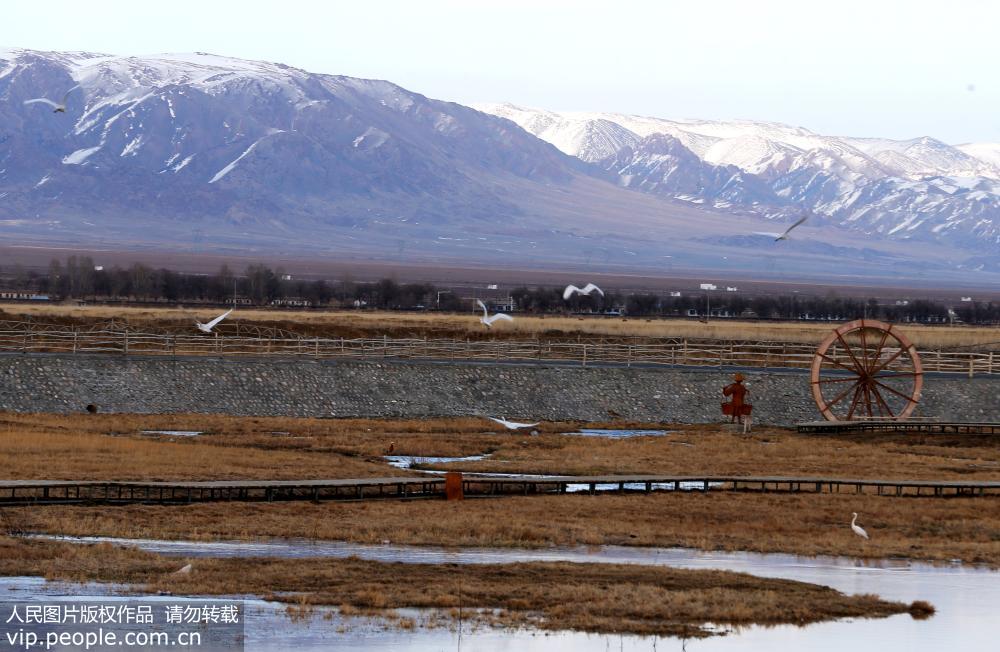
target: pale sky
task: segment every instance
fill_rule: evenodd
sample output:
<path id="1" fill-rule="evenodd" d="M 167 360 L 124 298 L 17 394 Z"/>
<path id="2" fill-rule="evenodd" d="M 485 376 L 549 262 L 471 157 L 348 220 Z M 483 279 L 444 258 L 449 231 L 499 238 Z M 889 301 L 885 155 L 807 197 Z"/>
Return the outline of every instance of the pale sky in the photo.
<path id="1" fill-rule="evenodd" d="M 353 2 L 243 1 L 97 2 L 40 0 L 3 3 L 0 46 L 53 50 L 81 50 L 130 55 L 198 51 L 279 62 L 317 72 L 386 79 L 428 96 L 465 103 L 502 101 L 557 110 L 613 111 L 669 118 L 758 119 L 789 123 L 827 134 L 905 138 L 927 135 L 955 144 L 972 141 L 1000 141 L 1000 37 L 1000 3 L 981 0 L 922 1 L 840 0 L 835 2 L 744 0 L 648 1 L 530 0 L 357 0 Z"/>

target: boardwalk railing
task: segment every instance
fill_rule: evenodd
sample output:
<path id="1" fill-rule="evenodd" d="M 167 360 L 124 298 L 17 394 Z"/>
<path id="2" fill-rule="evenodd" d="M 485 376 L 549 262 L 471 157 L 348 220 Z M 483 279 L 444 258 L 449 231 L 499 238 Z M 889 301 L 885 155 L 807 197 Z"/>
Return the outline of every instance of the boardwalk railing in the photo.
<path id="1" fill-rule="evenodd" d="M 186 503 L 212 501 L 294 501 L 444 498 L 446 479 L 425 476 L 324 480 L 257 481 L 253 480 L 157 482 L 9 480 L 0 482 L 0 506 L 64 503 Z M 720 491 L 846 493 L 892 496 L 1000 496 L 1000 481 L 857 479 L 811 477 L 692 476 L 532 476 L 512 477 L 464 474 L 462 478 L 463 493 L 468 496 L 534 495 L 579 493 L 586 494 L 667 491 Z"/>
<path id="2" fill-rule="evenodd" d="M 608 341 L 567 342 L 536 340 L 483 340 L 372 338 L 289 338 L 217 335 L 178 335 L 112 331 L 0 330 L 0 353 L 93 353 L 153 356 L 297 356 L 314 358 L 381 359 L 414 359 L 517 362 L 552 362 L 611 365 L 716 366 L 796 368 L 803 369 L 811 365 L 815 349 L 812 345 L 793 343 L 706 340 L 677 338 L 634 342 Z M 1000 374 L 1000 354 L 993 352 L 960 352 L 922 351 L 924 371 L 963 374 Z"/>

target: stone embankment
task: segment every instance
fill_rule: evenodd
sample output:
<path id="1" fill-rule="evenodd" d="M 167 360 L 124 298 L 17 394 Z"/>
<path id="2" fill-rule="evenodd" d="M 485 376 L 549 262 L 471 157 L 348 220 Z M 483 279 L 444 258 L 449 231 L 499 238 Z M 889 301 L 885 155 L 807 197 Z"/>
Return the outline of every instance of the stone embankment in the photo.
<path id="1" fill-rule="evenodd" d="M 412 362 L 354 362 L 294 359 L 118 357 L 95 355 L 10 355 L 0 355 L 0 411 L 76 413 L 93 403 L 102 412 L 167 413 L 223 413 L 235 415 L 338 417 L 419 417 L 481 414 L 540 420 L 607 420 L 616 415 L 631 420 L 701 423 L 720 421 L 721 388 L 731 380 L 732 373 L 715 368 L 643 368 Z M 959 421 L 1000 421 L 1000 377 L 926 376 L 923 399 L 916 415 Z M 756 423 L 786 425 L 819 418 L 805 372 L 745 371 Z"/>

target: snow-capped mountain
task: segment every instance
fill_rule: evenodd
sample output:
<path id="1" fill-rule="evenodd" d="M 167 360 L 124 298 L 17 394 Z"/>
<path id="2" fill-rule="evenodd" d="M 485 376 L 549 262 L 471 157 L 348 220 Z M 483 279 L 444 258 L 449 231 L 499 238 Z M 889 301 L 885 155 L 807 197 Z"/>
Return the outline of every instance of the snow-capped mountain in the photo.
<path id="1" fill-rule="evenodd" d="M 198 53 L 131 57 L 84 53 L 0 49 L 0 244 L 232 252 L 259 255 L 447 263 L 589 268 L 594 259 L 606 269 L 658 271 L 665 269 L 777 270 L 769 239 L 747 234 L 778 228 L 804 201 L 832 219 L 811 221 L 796 231 L 798 237 L 781 245 L 781 271 L 905 277 L 915 260 L 931 271 L 1000 268 L 994 245 L 996 185 L 992 177 L 904 176 L 878 157 L 883 151 L 906 158 L 912 168 L 950 164 L 967 171 L 972 158 L 992 167 L 981 144 L 943 157 L 931 141 L 899 147 L 832 139 L 778 124 L 675 121 L 611 115 L 588 118 L 509 108 L 497 115 L 420 95 L 385 81 L 313 73 L 283 65 Z M 43 97 L 60 103 L 65 95 L 66 112 L 26 100 Z M 919 213 L 910 221 L 886 218 L 895 212 Z M 912 234 L 929 244 L 899 241 Z M 861 243 L 856 228 L 874 236 Z"/>
<path id="2" fill-rule="evenodd" d="M 803 207 L 846 228 L 892 238 L 959 241 L 968 246 L 996 250 L 1000 240 L 1000 144 L 949 145 L 929 137 L 902 141 L 868 138 L 846 138 L 820 135 L 803 128 L 775 123 L 746 121 L 671 120 L 611 113 L 561 113 L 506 104 L 483 104 L 475 108 L 511 120 L 565 152 L 619 174 L 623 185 L 683 200 L 707 201 L 721 209 L 742 208 L 767 216 L 784 216 Z M 688 161 L 676 168 L 692 172 L 685 180 L 674 174 L 672 183 L 663 183 L 664 161 L 639 144 L 653 135 L 667 135 L 686 149 L 690 156 L 674 148 L 674 159 Z M 733 177 L 732 167 L 744 173 L 737 186 L 726 185 Z M 705 165 L 721 167 L 718 171 L 706 171 Z"/>
<path id="3" fill-rule="evenodd" d="M 490 220 L 497 214 L 519 217 L 525 214 L 505 189 L 507 179 L 529 181 L 537 187 L 568 183 L 587 166 L 509 123 L 456 104 L 433 100 L 384 81 L 315 74 L 281 65 L 198 53 L 136 57 L 0 50 L 0 216 L 23 220 L 37 218 L 59 223 L 64 230 L 91 216 L 112 220 L 127 232 L 133 220 L 152 222 L 152 228 L 180 237 L 192 230 L 259 229 L 307 234 L 310 228 L 373 222 L 402 223 Z M 49 106 L 23 102 L 40 96 L 58 99 L 73 86 L 65 113 L 54 113 Z M 189 226 L 178 231 L 178 221 Z"/>

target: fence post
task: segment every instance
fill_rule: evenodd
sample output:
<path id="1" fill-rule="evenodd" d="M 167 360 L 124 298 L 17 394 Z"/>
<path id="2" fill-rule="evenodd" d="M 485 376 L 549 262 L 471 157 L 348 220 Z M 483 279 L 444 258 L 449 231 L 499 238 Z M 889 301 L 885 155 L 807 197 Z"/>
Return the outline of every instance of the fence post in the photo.
<path id="1" fill-rule="evenodd" d="M 383 335 L 383 356 L 382 354 L 383 359 L 386 358 L 387 354 L 387 335 Z"/>
<path id="2" fill-rule="evenodd" d="M 632 346 L 630 343 L 627 348 L 627 367 L 631 367 L 632 351 Z"/>
<path id="3" fill-rule="evenodd" d="M 129 351 L 129 343 L 128 332 L 127 330 L 123 332 L 123 355 L 128 355 Z"/>
<path id="4" fill-rule="evenodd" d="M 582 366 L 586 367 L 587 361 L 587 345 L 585 342 L 583 345 L 583 351 Z"/>
<path id="5" fill-rule="evenodd" d="M 992 376 L 993 370 L 993 365 L 994 353 L 990 351 L 988 359 L 987 374 L 991 374 Z"/>
<path id="6" fill-rule="evenodd" d="M 973 379 L 974 375 L 974 363 L 975 361 L 974 354 L 969 353 L 969 364 L 968 377 Z"/>
<path id="7" fill-rule="evenodd" d="M 317 359 L 319 356 L 319 337 L 315 338 L 314 354 Z"/>
<path id="8" fill-rule="evenodd" d="M 74 355 L 77 351 L 78 345 L 78 331 L 74 330 L 73 335 L 73 351 Z"/>

